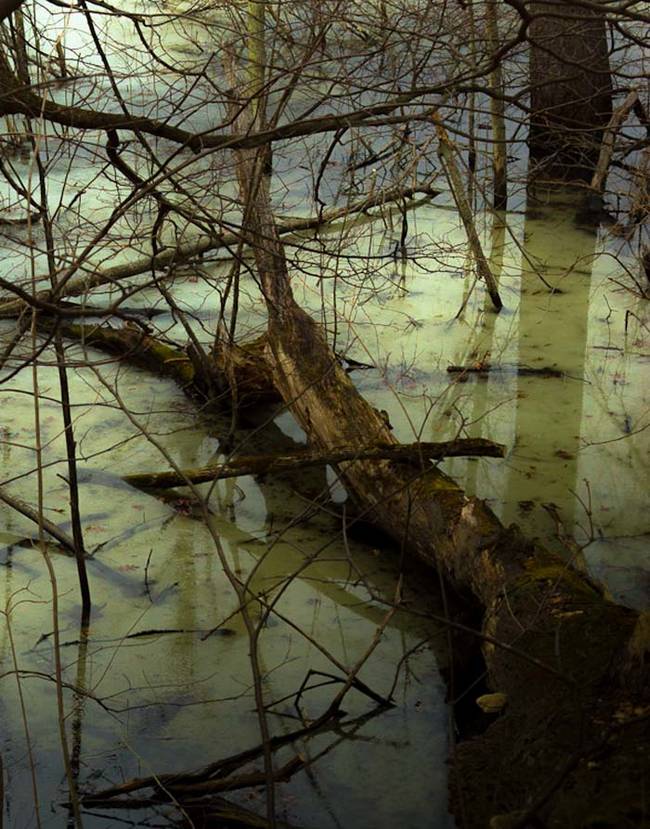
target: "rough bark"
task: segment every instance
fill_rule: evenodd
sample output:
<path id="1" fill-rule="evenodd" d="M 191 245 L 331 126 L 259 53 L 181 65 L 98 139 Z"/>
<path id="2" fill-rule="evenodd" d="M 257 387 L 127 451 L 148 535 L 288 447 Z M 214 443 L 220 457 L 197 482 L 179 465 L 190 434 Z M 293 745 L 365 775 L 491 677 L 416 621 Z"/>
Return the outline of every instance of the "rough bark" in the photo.
<path id="1" fill-rule="evenodd" d="M 433 564 L 464 594 L 471 593 L 484 610 L 483 632 L 492 641 L 499 640 L 531 655 L 533 661 L 523 660 L 510 650 L 486 645 L 484 652 L 491 689 L 505 695 L 506 706 L 482 737 L 458 745 L 453 755 L 451 804 L 461 826 L 507 828 L 532 825 L 531 809 L 550 826 L 588 825 L 593 816 L 608 815 L 602 826 L 628 826 L 641 809 L 644 740 L 648 739 L 648 624 L 634 612 L 611 603 L 588 578 L 522 536 L 515 527 L 505 529 L 482 501 L 467 497 L 444 473 L 426 463 L 363 459 L 338 464 L 365 515 L 404 546 L 405 551 Z M 400 450 L 383 418 L 360 397 L 330 351 L 317 324 L 293 303 L 288 282 L 265 280 L 270 307 L 270 337 L 264 361 L 258 342 L 250 358 L 267 369 L 269 357 L 275 364 L 273 378 L 319 452 L 340 444 L 345 437 L 359 447 L 374 447 L 379 440 Z M 153 350 L 141 363 L 155 369 L 180 367 L 179 381 L 187 383 L 186 362 L 166 359 Z M 622 776 L 627 780 L 624 799 L 618 795 Z M 572 814 L 584 816 L 583 823 L 573 823 Z M 273 306 L 271 298 L 282 300 L 282 306 Z"/>
<path id="2" fill-rule="evenodd" d="M 448 582 L 482 606 L 484 632 L 535 655 L 538 665 L 527 664 L 505 649 L 488 646 L 483 649 L 491 689 L 504 694 L 508 704 L 499 718 L 481 737 L 460 746 L 453 757 L 452 805 L 462 827 L 525 826 L 541 818 L 548 827 L 595 826 L 600 814 L 608 817 L 603 826 L 625 826 L 648 816 L 644 792 L 643 741 L 650 737 L 650 696 L 647 685 L 649 637 L 638 633 L 639 614 L 610 602 L 586 575 L 524 537 L 515 526 L 506 529 L 483 501 L 469 497 L 441 470 L 419 463 L 356 460 L 338 464 L 344 480 L 374 523 L 399 543 L 405 551 L 438 568 Z M 246 231 L 253 246 L 269 315 L 268 346 L 275 385 L 316 448 L 323 451 L 342 442 L 362 448 L 396 441 L 380 415 L 360 396 L 335 359 L 319 326 L 294 301 L 283 251 L 270 210 L 268 184 L 252 155 L 242 153 L 239 166 L 240 182 L 247 199 Z M 616 674 L 616 660 L 630 661 L 634 652 L 634 670 Z M 623 799 L 619 797 L 622 774 L 628 781 Z M 617 727 L 602 734 L 612 721 Z"/>
<path id="3" fill-rule="evenodd" d="M 562 0 L 562 2 L 536 2 L 531 4 L 532 18 L 529 29 L 531 106 L 529 144 L 531 162 L 539 166 L 538 174 L 551 178 L 590 181 L 597 161 L 603 133 L 612 115 L 612 87 L 607 44 L 605 10 L 600 10 L 597 3 L 587 7 Z"/>
<path id="4" fill-rule="evenodd" d="M 506 705 L 482 736 L 460 744 L 454 751 L 451 782 L 452 806 L 461 827 L 525 827 L 541 820 L 545 826 L 640 826 L 648 818 L 644 799 L 645 747 L 650 736 L 649 638 L 647 618 L 609 601 L 601 589 L 575 568 L 521 535 L 516 527 L 505 528 L 482 500 L 470 498 L 442 471 L 421 459 L 403 462 L 361 459 L 341 461 L 337 468 L 367 518 L 399 543 L 407 556 L 415 556 L 438 569 L 447 581 L 483 609 L 484 656 L 490 689 L 503 695 Z M 284 252 L 270 208 L 268 181 L 262 173 L 263 156 L 250 152 L 240 156 L 239 173 L 247 204 L 243 229 L 254 252 L 268 313 L 268 336 L 263 349 L 273 384 L 309 437 L 315 451 L 326 453 L 343 444 L 371 451 L 376 445 L 398 446 L 383 417 L 360 396 L 332 352 L 319 325 L 298 306 L 293 298 Z M 193 381 L 191 360 L 174 351 L 171 357 L 150 350 L 144 358 L 179 374 L 180 382 Z M 497 639 L 516 650 L 491 645 Z M 136 330 L 134 346 L 141 343 L 142 333 Z M 522 659 L 516 651 L 528 653 L 533 659 Z"/>

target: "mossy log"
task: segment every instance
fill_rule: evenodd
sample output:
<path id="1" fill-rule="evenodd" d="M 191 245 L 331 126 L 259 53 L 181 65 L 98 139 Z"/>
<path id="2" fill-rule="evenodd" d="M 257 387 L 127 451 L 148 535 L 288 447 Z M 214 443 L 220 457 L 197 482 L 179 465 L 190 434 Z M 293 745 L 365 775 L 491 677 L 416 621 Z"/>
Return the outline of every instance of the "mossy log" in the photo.
<path id="1" fill-rule="evenodd" d="M 524 537 L 516 527 L 505 528 L 484 501 L 469 496 L 441 470 L 421 462 L 368 461 L 359 459 L 338 464 L 343 480 L 374 523 L 399 543 L 402 549 L 437 568 L 447 581 L 482 608 L 484 633 L 534 655 L 546 668 L 531 664 L 506 649 L 487 645 L 483 650 L 489 686 L 508 701 L 499 717 L 481 736 L 460 745 L 454 752 L 450 788 L 453 811 L 462 827 L 618 827 L 646 825 L 649 817 L 645 778 L 650 731 L 649 640 L 644 616 L 615 604 L 582 572 Z M 274 384 L 315 447 L 324 452 L 343 443 L 361 448 L 397 442 L 382 417 L 358 392 L 334 356 L 319 325 L 295 303 L 284 254 L 271 212 L 267 182 L 252 154 L 240 154 L 240 185 L 248 203 L 246 232 L 253 249 L 268 311 L 268 362 L 272 369 Z"/>
<path id="2" fill-rule="evenodd" d="M 417 460 L 339 460 L 338 467 L 364 514 L 412 554 L 438 568 L 453 585 L 483 608 L 483 634 L 514 647 L 514 651 L 487 644 L 483 649 L 490 689 L 504 695 L 506 704 L 484 734 L 457 746 L 452 756 L 451 804 L 460 826 L 511 829 L 516 826 L 644 826 L 643 780 L 647 763 L 644 753 L 650 733 L 649 667 L 650 618 L 612 603 L 587 576 L 525 538 L 515 527 L 505 529 L 483 501 L 467 497 L 454 482 L 420 455 Z M 271 310 L 270 335 L 235 353 L 249 366 L 241 377 L 244 388 L 253 365 L 266 399 L 273 379 L 322 457 L 345 439 L 369 454 L 378 443 L 401 450 L 382 416 L 360 396 L 326 344 L 320 328 L 287 295 L 281 313 Z M 65 330 L 86 342 L 169 376 L 189 390 L 196 379 L 196 369 L 184 351 L 157 342 L 136 329 L 102 326 L 68 326 Z M 529 653 L 533 660 L 522 660 L 515 651 Z"/>
<path id="3" fill-rule="evenodd" d="M 483 651 L 490 689 L 504 695 L 505 705 L 483 735 L 459 744 L 452 755 L 451 806 L 460 826 L 505 829 L 528 826 L 641 827 L 648 818 L 644 800 L 645 748 L 650 737 L 649 671 L 650 619 L 613 603 L 585 575 L 524 537 L 515 527 L 504 528 L 484 502 L 467 496 L 445 473 L 422 458 L 408 461 L 365 459 L 340 461 L 337 466 L 365 516 L 400 543 L 405 551 L 438 568 L 449 582 L 483 608 L 483 634 L 515 647 L 514 651 L 485 644 Z M 382 416 L 360 396 L 326 342 L 320 327 L 294 303 L 287 280 L 272 285 L 267 277 L 265 288 L 274 302 L 269 308 L 269 336 L 231 354 L 245 392 L 250 377 L 258 376 L 257 387 L 265 400 L 280 392 L 321 456 L 345 442 L 363 451 L 378 445 L 400 447 Z M 159 342 L 135 328 L 112 329 L 108 326 L 66 326 L 66 334 L 176 379 L 187 391 L 204 387 L 196 367 L 185 352 Z M 529 653 L 534 660 L 522 660 L 515 651 Z"/>
<path id="4" fill-rule="evenodd" d="M 266 341 L 264 336 L 244 345 L 215 351 L 208 362 L 209 376 L 206 370 L 206 362 L 196 357 L 191 348 L 186 350 L 170 343 L 166 343 L 135 325 L 116 327 L 106 324 L 99 325 L 59 323 L 60 330 L 67 337 L 78 341 L 84 345 L 113 355 L 131 364 L 170 378 L 178 383 L 188 396 L 201 399 L 212 398 L 215 392 L 229 403 L 231 398 L 231 381 L 237 383 L 237 404 L 242 408 L 277 402 L 280 398 L 272 383 L 269 369 L 264 358 Z"/>
<path id="5" fill-rule="evenodd" d="M 367 518 L 396 541 L 405 552 L 437 568 L 446 581 L 483 610 L 483 654 L 489 687 L 504 703 L 485 732 L 456 746 L 452 755 L 450 790 L 451 806 L 460 826 L 505 829 L 530 826 L 564 827 L 636 827 L 648 825 L 646 748 L 650 738 L 650 617 L 615 604 L 582 572 L 523 536 L 516 527 L 505 528 L 483 500 L 469 497 L 443 472 L 421 457 L 411 461 L 356 459 L 337 462 L 339 472 Z M 250 185 L 260 177 L 249 168 L 254 161 L 242 159 L 248 170 L 249 223 L 246 230 L 255 253 L 269 315 L 268 334 L 250 348 L 216 356 L 221 360 L 241 358 L 260 376 L 260 389 L 274 388 L 305 430 L 315 451 L 324 455 L 343 444 L 367 451 L 378 445 L 399 446 L 383 417 L 361 397 L 331 350 L 319 325 L 296 304 L 291 291 L 283 250 L 261 184 L 255 192 Z M 138 329 L 107 333 L 104 326 L 74 326 L 87 342 L 168 374 L 189 389 L 197 380 L 197 368 L 185 352 L 157 347 Z M 495 640 L 513 647 L 494 647 Z M 215 372 L 225 368 L 215 361 Z M 533 658 L 521 659 L 522 650 Z"/>

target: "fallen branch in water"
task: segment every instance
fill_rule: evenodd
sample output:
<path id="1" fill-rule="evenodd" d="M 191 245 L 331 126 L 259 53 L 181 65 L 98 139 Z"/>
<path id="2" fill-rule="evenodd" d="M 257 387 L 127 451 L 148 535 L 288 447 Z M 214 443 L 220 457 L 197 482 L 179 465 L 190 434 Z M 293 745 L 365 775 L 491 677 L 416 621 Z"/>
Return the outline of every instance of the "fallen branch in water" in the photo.
<path id="1" fill-rule="evenodd" d="M 497 366 L 486 363 L 472 365 L 451 365 L 447 367 L 447 372 L 457 374 L 475 373 L 482 374 L 498 372 L 511 372 L 521 376 L 531 375 L 547 377 L 562 378 L 565 376 L 564 372 L 558 369 L 550 367 L 531 367 L 518 365 L 508 366 Z"/>
<path id="2" fill-rule="evenodd" d="M 58 541 L 61 546 L 72 555 L 75 555 L 75 547 L 72 538 L 59 528 L 52 522 L 24 502 L 10 495 L 4 489 L 0 488 L 0 500 L 19 513 L 43 529 L 48 534 Z M 34 546 L 38 545 L 38 541 L 34 540 Z"/>
<path id="3" fill-rule="evenodd" d="M 617 132 L 625 121 L 638 100 L 638 94 L 636 90 L 631 90 L 621 105 L 614 112 L 604 132 L 598 160 L 591 182 L 591 187 L 597 194 L 602 195 L 608 171 L 614 151 Z"/>
<path id="4" fill-rule="evenodd" d="M 82 796 L 82 803 L 87 806 L 102 804 L 111 807 L 125 795 L 151 788 L 157 791 L 166 791 L 177 790 L 181 787 L 194 786 L 205 782 L 218 780 L 226 782 L 226 778 L 238 769 L 259 758 L 263 755 L 264 748 L 261 744 L 237 754 L 214 762 L 193 771 L 174 773 L 164 773 L 143 778 L 135 778 L 109 788 Z M 336 703 L 330 706 L 323 714 L 308 725 L 287 733 L 275 736 L 270 739 L 270 750 L 275 751 L 331 725 L 342 716 L 337 702 Z M 133 809 L 134 800 L 130 800 Z"/>
<path id="5" fill-rule="evenodd" d="M 122 476 L 125 482 L 135 487 L 157 489 L 176 487 L 190 482 L 196 484 L 234 477 L 293 471 L 299 468 L 362 460 L 386 460 L 410 462 L 441 459 L 447 457 L 477 457 L 481 456 L 502 458 L 505 454 L 505 446 L 480 438 L 474 438 L 435 443 L 391 444 L 378 444 L 365 450 L 357 447 L 343 447 L 324 452 L 317 450 L 305 450 L 281 455 L 271 454 L 238 457 L 221 464 L 215 464 L 189 470 L 138 473 Z"/>
<path id="6" fill-rule="evenodd" d="M 166 784 L 163 791 L 148 797 L 141 797 L 136 799 L 107 797 L 100 794 L 83 796 L 82 802 L 85 806 L 106 807 L 113 809 L 122 809 L 144 808 L 154 805 L 166 804 L 182 797 L 183 806 L 200 805 L 198 798 L 203 798 L 207 795 L 256 787 L 264 785 L 267 779 L 265 773 L 260 771 L 252 772 L 225 778 L 208 779 L 195 783 L 178 785 Z M 285 782 L 305 766 L 305 760 L 297 754 L 276 771 L 273 776 L 274 782 Z"/>

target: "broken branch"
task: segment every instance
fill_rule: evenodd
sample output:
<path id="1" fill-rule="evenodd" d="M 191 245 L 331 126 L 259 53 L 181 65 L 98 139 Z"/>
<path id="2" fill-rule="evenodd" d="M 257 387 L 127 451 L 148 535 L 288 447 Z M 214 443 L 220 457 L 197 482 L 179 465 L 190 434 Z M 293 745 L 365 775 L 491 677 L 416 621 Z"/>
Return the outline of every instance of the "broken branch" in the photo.
<path id="1" fill-rule="evenodd" d="M 124 482 L 139 488 L 162 489 L 185 485 L 190 482 L 195 484 L 240 476 L 287 472 L 300 468 L 360 460 L 387 460 L 413 462 L 463 456 L 475 457 L 482 456 L 503 458 L 505 453 L 505 446 L 481 438 L 474 438 L 435 443 L 391 444 L 378 444 L 365 450 L 354 447 L 335 448 L 330 451 L 307 450 L 280 455 L 274 454 L 239 457 L 226 462 L 188 470 L 138 473 L 123 476 Z"/>

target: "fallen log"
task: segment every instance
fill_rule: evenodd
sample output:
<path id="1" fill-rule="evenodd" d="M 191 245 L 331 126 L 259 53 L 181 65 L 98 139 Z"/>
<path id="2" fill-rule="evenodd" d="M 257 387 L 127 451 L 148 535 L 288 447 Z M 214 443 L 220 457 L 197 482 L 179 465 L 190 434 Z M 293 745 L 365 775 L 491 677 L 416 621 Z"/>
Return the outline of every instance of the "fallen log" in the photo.
<path id="1" fill-rule="evenodd" d="M 463 827 L 565 826 L 637 826 L 648 819 L 645 747 L 650 739 L 650 623 L 638 613 L 609 601 L 599 587 L 570 563 L 523 536 L 516 526 L 505 528 L 484 501 L 467 495 L 441 470 L 421 462 L 370 461 L 359 459 L 337 464 L 344 481 L 376 525 L 398 542 L 404 551 L 438 568 L 443 577 L 483 609 L 483 630 L 500 641 L 516 645 L 558 672 L 555 680 L 533 663 L 524 662 L 503 648 L 482 647 L 490 686 L 507 704 L 484 734 L 457 747 L 453 755 L 450 794 L 453 813 Z M 268 184 L 255 155 L 241 151 L 238 174 L 247 205 L 245 231 L 252 246 L 268 312 L 268 357 L 275 385 L 314 446 L 324 453 L 343 442 L 361 448 L 397 442 L 379 413 L 360 396 L 334 356 L 319 325 L 298 306 L 292 294 L 286 261 L 270 208 Z M 619 724 L 602 743 L 603 730 L 612 721 Z M 566 768 L 559 782 L 556 772 Z M 578 751 L 576 761 L 565 764 Z"/>
<path id="2" fill-rule="evenodd" d="M 482 500 L 467 497 L 456 483 L 421 457 L 401 462 L 356 457 L 337 464 L 344 481 L 372 522 L 398 542 L 404 551 L 436 567 L 449 583 L 483 609 L 483 652 L 489 685 L 501 701 L 493 724 L 480 736 L 456 746 L 452 757 L 450 795 L 452 808 L 461 826 L 500 829 L 544 824 L 550 827 L 583 826 L 637 826 L 647 819 L 645 800 L 646 746 L 650 737 L 650 617 L 611 603 L 600 588 L 570 563 L 525 538 L 516 527 L 505 528 Z M 247 170 L 245 185 L 251 205 L 246 230 L 253 247 L 268 309 L 268 338 L 257 341 L 251 362 L 261 363 L 267 389 L 271 381 L 310 438 L 315 449 L 324 455 L 342 443 L 363 450 L 398 444 L 382 416 L 360 396 L 330 348 L 320 327 L 294 302 L 282 247 L 252 159 L 241 159 Z M 152 349 L 145 359 L 157 370 L 164 365 L 173 372 L 178 352 L 169 359 Z M 180 364 L 179 382 L 190 381 L 187 357 Z M 141 344 L 142 331 L 137 331 L 133 346 Z"/>
<path id="3" fill-rule="evenodd" d="M 608 771 L 615 766 L 628 775 L 631 809 L 638 808 L 643 763 L 638 748 L 648 736 L 648 722 L 634 712 L 648 710 L 647 678 L 648 638 L 641 616 L 606 600 L 599 588 L 557 556 L 544 551 L 513 528 L 505 529 L 482 501 L 467 498 L 451 479 L 419 458 L 406 462 L 361 459 L 339 462 L 339 469 L 369 518 L 429 564 L 436 564 L 447 579 L 466 593 L 468 586 L 484 609 L 485 657 L 492 688 L 503 695 L 506 703 L 495 724 L 481 737 L 458 746 L 453 754 L 451 803 L 461 825 L 481 827 L 491 825 L 500 829 L 517 825 L 527 811 L 522 805 L 539 802 L 553 783 L 554 789 L 539 809 L 545 819 L 556 812 L 562 816 L 547 825 L 572 826 L 566 815 L 576 804 L 570 793 L 585 774 L 602 794 L 586 791 L 585 804 L 618 803 Z M 325 434 L 335 447 L 346 433 L 355 435 L 355 446 L 373 447 L 369 422 L 379 442 L 399 448 L 383 417 L 360 397 L 334 355 L 327 348 L 318 325 L 290 303 L 281 319 L 293 323 L 285 346 L 280 321 L 271 324 L 279 359 L 274 377 L 285 377 L 292 354 L 296 368 L 284 382 L 292 390 L 302 383 L 302 398 L 288 400 L 321 453 L 325 453 Z M 175 351 L 151 349 L 141 363 L 157 371 L 186 365 Z M 119 329 L 93 345 L 111 344 L 125 356 L 127 344 L 142 347 L 142 332 Z M 269 386 L 268 360 L 273 348 L 262 338 L 248 355 Z M 311 383 L 322 390 L 324 411 L 328 412 L 328 400 L 339 404 L 327 419 L 309 397 Z M 610 752 L 616 761 L 594 774 L 594 750 Z M 599 744 L 602 722 L 613 720 L 621 726 Z M 569 756 L 572 765 L 559 785 L 555 778 Z M 310 360 L 303 360 L 300 345 L 309 345 Z M 186 367 L 174 378 L 186 383 Z M 316 356 L 321 373 L 311 374 Z M 517 654 L 528 652 L 532 660 L 522 660 Z M 496 641 L 507 644 L 505 648 L 493 647 Z M 353 418 L 346 414 L 353 404 Z"/>
<path id="4" fill-rule="evenodd" d="M 234 378 L 238 390 L 237 401 L 241 409 L 279 401 L 279 397 L 270 380 L 269 371 L 264 359 L 265 337 L 241 345 L 228 348 L 227 356 L 224 351 L 213 352 L 209 364 L 210 374 L 206 377 L 206 362 L 195 355 L 191 348 L 184 349 L 153 336 L 140 327 L 133 325 L 114 327 L 109 324 L 74 324 L 59 322 L 59 329 L 63 335 L 84 345 L 105 352 L 136 366 L 170 378 L 176 382 L 189 397 L 207 399 L 215 388 L 220 392 L 224 400 L 229 402 L 230 377 Z M 51 322 L 40 320 L 40 327 L 51 328 Z"/>
<path id="5" fill-rule="evenodd" d="M 144 798 L 118 798 L 114 796 L 86 795 L 82 800 L 84 806 L 130 809 L 168 804 L 173 798 L 176 802 L 181 801 L 184 807 L 201 805 L 204 796 L 262 786 L 268 781 L 263 771 L 254 771 L 249 773 L 222 778 L 209 778 L 199 782 L 186 784 L 170 782 L 166 783 L 164 792 Z M 305 760 L 296 755 L 274 772 L 273 782 L 286 782 L 299 770 L 305 767 Z"/>
<path id="6" fill-rule="evenodd" d="M 506 448 L 487 439 L 476 438 L 436 443 L 394 444 L 376 445 L 364 450 L 353 447 L 332 448 L 327 454 L 309 449 L 286 454 L 263 454 L 251 456 L 239 456 L 224 463 L 186 470 L 136 473 L 123 476 L 124 482 L 139 488 L 164 489 L 185 485 L 189 482 L 197 484 L 246 475 L 259 475 L 289 472 L 306 467 L 336 464 L 349 460 L 380 460 L 389 459 L 395 461 L 439 460 L 446 457 L 477 457 L 481 456 L 504 457 Z"/>

